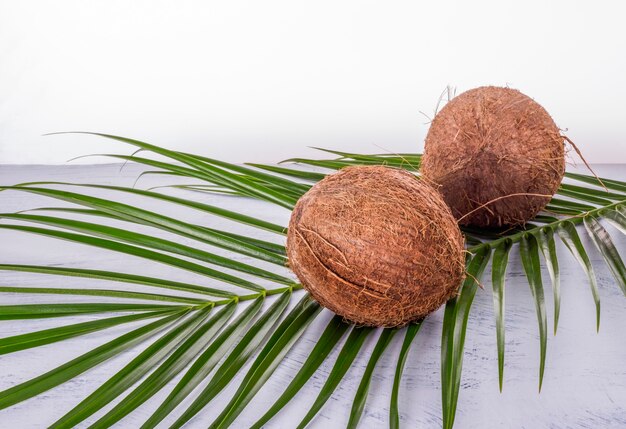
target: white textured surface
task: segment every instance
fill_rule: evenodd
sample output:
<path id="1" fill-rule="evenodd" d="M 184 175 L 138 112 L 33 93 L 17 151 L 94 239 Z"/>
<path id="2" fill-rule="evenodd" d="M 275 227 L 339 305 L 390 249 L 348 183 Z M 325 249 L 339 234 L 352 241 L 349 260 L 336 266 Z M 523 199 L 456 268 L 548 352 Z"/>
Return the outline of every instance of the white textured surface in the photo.
<path id="1" fill-rule="evenodd" d="M 562 277 L 562 307 L 558 335 L 549 337 L 545 377 L 542 394 L 537 394 L 539 354 L 538 331 L 533 302 L 515 249 L 507 276 L 506 314 L 507 330 L 504 392 L 498 392 L 494 319 L 489 281 L 484 291 L 478 291 L 470 318 L 456 428 L 626 428 L 626 346 L 624 331 L 626 324 L 626 300 L 612 278 L 600 256 L 582 233 L 597 274 L 602 302 L 601 332 L 595 333 L 594 306 L 585 275 L 563 246 L 558 246 Z M 23 233 L 0 231 L 0 262 L 64 265 L 87 268 L 112 268 L 174 279 L 194 280 L 208 284 L 206 280 L 191 274 L 138 259 Z M 410 352 L 401 389 L 400 406 L 402 427 L 441 427 L 440 380 L 439 376 L 440 332 L 443 313 L 441 309 L 426 321 Z M 140 351 L 141 347 L 119 356 L 50 391 L 0 412 L 0 428 L 44 428 L 64 414 Z M 0 391 L 53 368 L 128 330 L 128 325 L 58 343 L 0 357 Z M 29 180 L 56 180 L 131 185 L 141 168 L 131 164 L 120 173 L 117 165 L 96 166 L 0 166 L 0 184 L 12 184 Z M 330 315 L 325 312 L 311 327 L 233 426 L 246 428 L 270 405 L 298 369 Z M 402 336 L 398 335 L 380 361 L 375 373 L 361 427 L 375 428 L 387 426 L 389 393 Z M 310 426 L 324 428 L 345 427 L 352 399 L 369 354 L 375 342 L 372 337 L 339 388 Z M 333 362 L 335 352 L 293 401 L 266 427 L 293 428 L 313 401 Z M 122 287 L 113 283 L 0 271 L 0 285 L 68 287 L 91 285 Z M 175 215 L 179 218 L 247 233 L 250 229 L 202 213 L 120 194 L 118 198 Z M 194 198 L 210 201 L 220 200 L 219 204 L 257 215 L 279 223 L 286 223 L 288 211 L 255 201 L 195 194 Z M 24 193 L 0 192 L 1 212 L 12 212 L 32 207 L 59 206 L 58 202 Z M 1 337 L 69 323 L 71 318 L 0 322 Z M 195 428 L 206 427 L 234 392 L 237 383 L 233 383 L 188 425 Z M 136 428 L 159 404 L 173 384 L 116 425 L 122 428 Z M 34 295 L 1 294 L 0 303 L 71 301 L 94 301 L 93 297 L 61 297 Z M 601 175 L 626 180 L 626 167 L 615 165 L 596 167 Z M 172 182 L 172 177 L 147 176 L 138 183 L 141 188 Z M 626 239 L 614 228 L 607 226 L 620 250 L 626 251 Z M 548 278 L 544 275 L 550 329 L 552 325 L 552 301 Z M 72 322 L 95 319 L 101 316 L 72 317 Z M 100 416 L 102 412 L 83 422 L 83 428 Z"/>

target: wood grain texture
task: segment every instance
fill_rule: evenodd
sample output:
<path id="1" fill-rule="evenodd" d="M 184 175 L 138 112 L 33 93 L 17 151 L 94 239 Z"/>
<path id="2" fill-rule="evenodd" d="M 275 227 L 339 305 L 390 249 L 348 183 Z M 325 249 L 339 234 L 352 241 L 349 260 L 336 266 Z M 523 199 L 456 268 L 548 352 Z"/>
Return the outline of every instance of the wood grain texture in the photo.
<path id="1" fill-rule="evenodd" d="M 595 310 L 585 274 L 565 248 L 558 243 L 562 280 L 562 304 L 558 335 L 549 337 L 545 376 L 542 393 L 538 395 L 539 341 L 535 310 L 516 246 L 512 251 L 506 282 L 506 356 L 503 393 L 499 394 L 495 327 L 490 283 L 478 291 L 470 317 L 457 417 L 455 428 L 626 428 L 626 301 L 599 254 L 581 230 L 597 275 L 602 303 L 602 320 L 599 334 L 595 332 Z M 210 286 L 207 279 L 169 267 L 114 253 L 12 231 L 1 231 L 0 236 L 0 261 L 7 263 L 41 264 L 90 268 L 113 268 L 177 280 L 196 281 Z M 440 378 L 439 371 L 441 324 L 444 313 L 442 308 L 426 320 L 409 354 L 399 400 L 402 427 L 436 428 L 441 426 Z M 0 428 L 45 428 L 74 406 L 143 349 L 138 347 L 115 358 L 50 391 L 0 412 Z M 47 371 L 128 330 L 127 325 L 65 341 L 0 357 L 0 391 Z M 130 164 L 120 171 L 120 165 L 92 166 L 0 166 L 0 183 L 5 185 L 34 180 L 53 180 L 131 185 L 142 167 Z M 325 310 L 232 427 L 248 427 L 279 395 L 307 356 L 332 314 Z M 398 335 L 392 341 L 376 368 L 361 424 L 363 428 L 387 427 L 389 397 L 402 336 Z M 372 335 L 339 388 L 309 427 L 326 429 L 345 427 L 354 394 L 377 338 Z M 276 239 L 270 234 L 180 207 L 120 194 L 116 199 L 132 202 L 186 220 L 261 238 Z M 293 402 L 265 427 L 272 428 L 292 428 L 299 422 L 316 396 L 337 354 L 336 349 Z M 0 271 L 0 285 L 118 288 L 122 286 L 100 281 Z M 198 194 L 194 198 L 261 217 L 276 223 L 287 224 L 289 217 L 287 210 L 252 200 Z M 0 337 L 98 318 L 100 316 L 82 316 L 73 318 L 0 322 Z M 0 192 L 0 212 L 11 212 L 40 206 L 61 206 L 59 202 L 24 193 Z M 154 410 L 181 377 L 177 377 L 161 392 L 115 426 L 122 428 L 137 428 Z M 1 294 L 0 305 L 32 302 L 107 301 L 106 298 L 39 295 Z M 234 392 L 237 383 L 233 383 L 188 424 L 192 428 L 205 428 Z M 597 166 L 598 175 L 625 180 L 626 166 L 622 165 Z M 173 183 L 172 177 L 146 176 L 137 185 L 142 188 Z M 626 237 L 607 224 L 619 250 L 626 251 Z M 544 272 L 549 323 L 552 324 L 552 305 L 548 274 Z M 191 401 L 187 400 L 161 425 L 166 428 Z M 111 408 L 112 404 L 80 425 L 85 428 Z M 133 290 L 144 291 L 149 289 L 133 285 Z M 88 191 L 94 195 L 108 195 L 104 192 Z"/>

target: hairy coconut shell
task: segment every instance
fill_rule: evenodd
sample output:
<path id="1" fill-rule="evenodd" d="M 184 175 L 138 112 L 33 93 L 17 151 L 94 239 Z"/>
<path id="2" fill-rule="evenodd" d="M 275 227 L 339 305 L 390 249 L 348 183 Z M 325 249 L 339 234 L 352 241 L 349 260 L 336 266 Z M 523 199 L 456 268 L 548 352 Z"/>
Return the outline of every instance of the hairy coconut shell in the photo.
<path id="1" fill-rule="evenodd" d="M 563 176 L 565 167 L 564 140 L 559 129 L 545 109 L 529 97 L 514 89 L 497 87 L 480 87 L 468 91 L 454 98 L 435 116 L 427 135 L 421 169 L 423 177 L 439 186 L 439 190 L 460 224 L 481 227 L 498 227 L 522 224 L 531 219 L 546 205 L 559 186 Z"/>
<path id="2" fill-rule="evenodd" d="M 394 327 L 423 318 L 455 294 L 464 275 L 464 240 L 456 222 L 441 196 L 432 188 L 407 171 L 379 166 L 359 166 L 345 168 L 321 180 L 299 199 L 292 213 L 287 240 L 287 252 L 290 266 L 300 280 L 304 288 L 323 306 L 359 325 Z"/>

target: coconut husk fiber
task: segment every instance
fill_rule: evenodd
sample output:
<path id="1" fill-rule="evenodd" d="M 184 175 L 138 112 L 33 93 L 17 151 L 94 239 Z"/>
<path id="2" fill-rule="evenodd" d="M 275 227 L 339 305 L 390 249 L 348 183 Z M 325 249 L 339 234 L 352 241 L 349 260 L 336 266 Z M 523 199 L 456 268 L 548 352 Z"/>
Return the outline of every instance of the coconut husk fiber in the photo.
<path id="1" fill-rule="evenodd" d="M 531 219 L 547 204 L 560 185 L 565 169 L 564 137 L 546 110 L 532 99 L 515 89 L 489 86 L 469 90 L 454 98 L 435 116 L 426 138 L 424 155 L 422 159 L 421 172 L 425 179 L 435 184 L 461 225 L 495 228 L 522 224 Z"/>
<path id="2" fill-rule="evenodd" d="M 287 247 L 289 265 L 298 277 L 304 287 L 320 304 L 357 325 L 392 327 L 401 326 L 424 317 L 439 307 L 456 293 L 464 274 L 464 241 L 459 228 L 448 207 L 436 191 L 410 173 L 403 170 L 378 166 L 356 166 L 345 168 L 321 180 L 299 199 L 293 211 L 289 225 Z"/>

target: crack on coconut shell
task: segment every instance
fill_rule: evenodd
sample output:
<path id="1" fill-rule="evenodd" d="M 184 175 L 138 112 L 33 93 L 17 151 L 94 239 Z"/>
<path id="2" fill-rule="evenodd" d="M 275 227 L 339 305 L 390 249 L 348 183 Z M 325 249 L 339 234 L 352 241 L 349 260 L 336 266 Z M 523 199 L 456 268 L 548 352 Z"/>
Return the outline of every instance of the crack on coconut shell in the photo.
<path id="1" fill-rule="evenodd" d="M 550 115 L 535 101 L 515 89 L 494 87 L 480 87 L 466 92 L 451 100 L 435 117 L 427 135 L 420 173 L 431 183 L 435 183 L 457 219 L 462 219 L 461 225 L 496 228 L 523 224 L 544 208 L 561 183 L 565 168 L 565 156 L 564 139 Z M 509 195 L 513 198 L 495 199 Z M 543 198 L 535 195 L 550 195 Z"/>
<path id="2" fill-rule="evenodd" d="M 289 265 L 303 285 L 320 304 L 357 325 L 395 327 L 422 319 L 456 294 L 465 272 L 465 254 L 463 238 L 454 218 L 438 192 L 407 171 L 381 166 L 360 166 L 345 168 L 325 178 L 312 187 L 298 202 L 292 213 L 288 231 L 287 250 Z"/>
<path id="3" fill-rule="evenodd" d="M 305 232 L 313 234 L 318 238 L 323 241 L 331 247 L 336 250 L 338 254 L 340 254 L 343 260 L 347 267 L 348 262 L 343 252 L 328 239 L 324 238 L 321 234 L 312 229 L 310 229 L 300 226 L 298 231 L 296 231 L 302 238 L 306 243 L 306 240 L 299 231 L 305 231 Z"/>
<path id="4" fill-rule="evenodd" d="M 374 289 L 367 285 L 367 277 L 365 284 L 359 284 L 355 283 L 333 271 L 331 267 L 322 260 L 315 252 L 310 244 L 306 239 L 300 232 L 296 230 L 295 234 L 296 233 L 301 242 L 305 244 L 311 254 L 315 259 L 317 263 L 321 265 L 333 276 L 338 280 L 350 287 L 353 287 L 360 290 L 364 293 L 376 298 L 388 299 L 387 292 L 391 285 L 387 285 L 387 290 L 383 293 L 379 292 L 378 290 Z"/>

